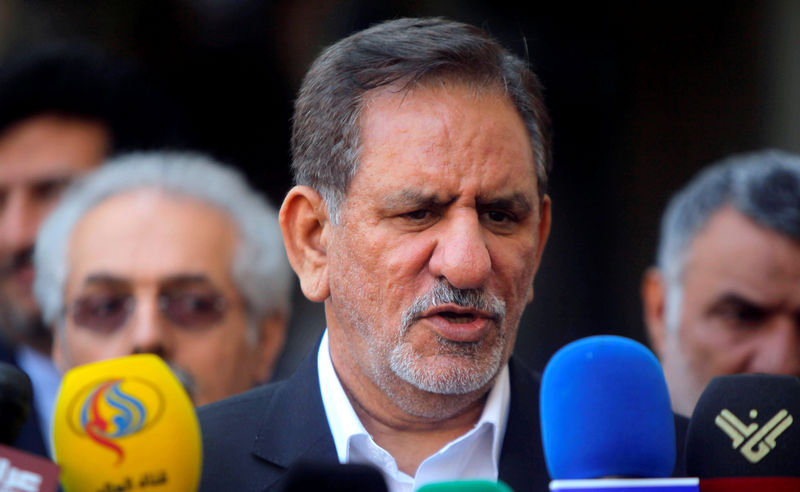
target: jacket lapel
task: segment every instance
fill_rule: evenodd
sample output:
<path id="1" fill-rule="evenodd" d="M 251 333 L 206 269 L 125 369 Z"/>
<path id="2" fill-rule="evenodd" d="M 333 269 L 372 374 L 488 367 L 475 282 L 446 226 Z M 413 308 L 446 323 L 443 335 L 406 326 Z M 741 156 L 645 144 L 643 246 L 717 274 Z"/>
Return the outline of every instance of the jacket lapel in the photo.
<path id="1" fill-rule="evenodd" d="M 317 371 L 317 350 L 313 350 L 306 357 L 292 376 L 277 388 L 267 405 L 253 445 L 253 454 L 263 460 L 282 470 L 274 479 L 279 479 L 290 466 L 297 462 L 338 462 L 338 457 L 325 414 L 320 392 Z M 272 482 L 264 484 L 267 489 Z"/>
<path id="2" fill-rule="evenodd" d="M 255 438 L 252 451 L 255 456 L 276 468 L 277 472 L 270 481 L 264 483 L 264 490 L 270 489 L 285 473 L 290 466 L 298 462 L 335 463 L 339 461 L 327 421 L 320 393 L 317 370 L 317 350 L 312 350 L 292 376 L 278 387 L 265 407 L 264 416 Z M 499 478 L 517 492 L 528 490 L 547 490 L 549 480 L 542 451 L 539 423 L 539 378 L 514 357 L 509 361 L 511 394 L 508 420 L 501 453 L 499 468 Z"/>
<path id="3" fill-rule="evenodd" d="M 509 363 L 511 396 L 509 407 L 509 415 L 499 463 L 499 479 L 509 485 L 515 492 L 531 491 L 547 491 L 549 486 L 549 475 L 545 465 L 540 433 L 539 402 L 539 391 L 540 381 L 538 375 L 525 367 L 516 357 L 512 357 Z"/>

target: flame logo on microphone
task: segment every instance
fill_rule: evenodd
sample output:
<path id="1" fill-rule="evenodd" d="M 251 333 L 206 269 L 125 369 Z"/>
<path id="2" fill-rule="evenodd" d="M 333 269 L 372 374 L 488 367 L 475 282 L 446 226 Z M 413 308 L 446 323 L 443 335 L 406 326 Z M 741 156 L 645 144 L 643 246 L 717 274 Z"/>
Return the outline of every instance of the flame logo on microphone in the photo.
<path id="1" fill-rule="evenodd" d="M 88 385 L 77 394 L 71 405 L 70 420 L 74 431 L 89 438 L 98 445 L 108 449 L 116 456 L 115 466 L 124 461 L 125 453 L 122 442 L 124 438 L 133 436 L 153 425 L 163 411 L 163 397 L 154 385 L 142 379 L 136 378 L 117 378 L 96 382 Z"/>

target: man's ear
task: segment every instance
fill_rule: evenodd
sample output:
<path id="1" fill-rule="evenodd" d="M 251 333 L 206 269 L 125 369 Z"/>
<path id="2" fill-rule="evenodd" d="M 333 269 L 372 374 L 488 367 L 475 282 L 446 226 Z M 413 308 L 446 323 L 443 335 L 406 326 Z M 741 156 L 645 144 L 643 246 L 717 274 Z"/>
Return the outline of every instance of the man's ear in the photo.
<path id="1" fill-rule="evenodd" d="M 536 255 L 536 268 L 538 269 L 543 253 L 550 232 L 552 216 L 551 207 L 551 199 L 546 193 L 541 201 L 538 231 L 538 241 Z"/>
<path id="2" fill-rule="evenodd" d="M 252 380 L 256 385 L 267 381 L 271 378 L 275 366 L 281 354 L 284 347 L 287 333 L 287 317 L 283 314 L 277 314 L 263 319 L 258 327 L 259 332 L 258 335 L 256 359 L 253 368 Z"/>
<path id="3" fill-rule="evenodd" d="M 288 193 L 280 209 L 279 219 L 287 255 L 290 263 L 299 278 L 302 291 L 309 300 L 320 303 L 329 297 L 327 245 L 331 226 L 325 202 L 318 192 L 307 186 L 295 186 Z"/>
<path id="4" fill-rule="evenodd" d="M 538 241 L 536 246 L 535 257 L 535 268 L 534 273 L 538 271 L 545 246 L 549 236 L 551 225 L 552 212 L 551 211 L 551 201 L 549 196 L 545 194 L 541 202 L 539 212 L 539 222 L 537 228 Z M 534 292 L 532 281 L 528 293 L 527 303 L 532 303 Z"/>
<path id="5" fill-rule="evenodd" d="M 660 271 L 656 267 L 651 267 L 644 273 L 642 281 L 641 292 L 643 307 L 643 314 L 651 347 L 658 357 L 661 358 L 664 352 L 666 340 L 666 283 Z"/>

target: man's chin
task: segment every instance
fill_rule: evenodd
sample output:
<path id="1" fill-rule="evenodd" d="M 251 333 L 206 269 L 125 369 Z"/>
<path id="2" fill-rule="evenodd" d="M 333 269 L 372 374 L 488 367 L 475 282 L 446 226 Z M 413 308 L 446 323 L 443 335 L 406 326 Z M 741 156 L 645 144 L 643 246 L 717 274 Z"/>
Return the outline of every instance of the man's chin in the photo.
<path id="1" fill-rule="evenodd" d="M 390 357 L 390 367 L 393 373 L 399 378 L 420 390 L 440 395 L 464 395 L 488 388 L 500 370 L 503 362 L 501 357 L 494 355 L 478 360 L 462 355 L 438 355 L 422 357 L 405 349 L 409 345 L 404 345 L 397 348 Z"/>

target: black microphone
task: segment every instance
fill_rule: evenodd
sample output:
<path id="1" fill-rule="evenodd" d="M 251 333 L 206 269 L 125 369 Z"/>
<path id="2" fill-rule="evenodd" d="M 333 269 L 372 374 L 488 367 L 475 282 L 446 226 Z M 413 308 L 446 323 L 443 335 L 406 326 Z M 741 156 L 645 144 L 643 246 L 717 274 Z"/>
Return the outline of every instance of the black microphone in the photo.
<path id="1" fill-rule="evenodd" d="M 772 492 L 785 491 L 800 491 L 800 421 L 800 379 L 792 376 L 757 374 L 740 374 L 713 378 L 703 392 L 692 415 L 687 433 L 686 450 L 686 467 L 689 474 L 700 477 L 700 491 L 717 491 L 746 492 L 768 490 Z"/>
<path id="2" fill-rule="evenodd" d="M 347 464 L 331 463 L 299 462 L 291 466 L 285 475 L 280 491 L 285 492 L 301 492 L 314 491 L 337 492 L 363 491 L 378 492 L 388 492 L 387 486 L 381 473 L 376 467 L 365 464 Z"/>
<path id="3" fill-rule="evenodd" d="M 30 416 L 33 396 L 31 381 L 27 374 L 12 365 L 0 362 L 0 444 L 13 445 L 16 440 L 23 425 Z"/>
<path id="4" fill-rule="evenodd" d="M 16 491 L 20 490 L 42 492 L 55 492 L 57 487 L 58 467 L 48 460 L 11 447 L 18 437 L 22 427 L 31 414 L 33 394 L 31 381 L 27 374 L 12 365 L 0 362 L 0 490 Z"/>

